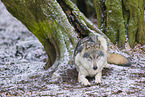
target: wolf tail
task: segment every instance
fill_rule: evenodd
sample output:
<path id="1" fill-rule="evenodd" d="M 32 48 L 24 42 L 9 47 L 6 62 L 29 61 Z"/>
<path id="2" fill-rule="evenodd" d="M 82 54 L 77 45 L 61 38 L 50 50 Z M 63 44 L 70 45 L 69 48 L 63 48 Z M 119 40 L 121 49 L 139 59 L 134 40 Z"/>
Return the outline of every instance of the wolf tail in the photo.
<path id="1" fill-rule="evenodd" d="M 131 64 L 130 60 L 123 56 L 122 55 L 110 53 L 108 51 L 107 56 L 108 54 L 107 61 L 108 63 L 115 64 L 119 66 L 131 66 Z"/>

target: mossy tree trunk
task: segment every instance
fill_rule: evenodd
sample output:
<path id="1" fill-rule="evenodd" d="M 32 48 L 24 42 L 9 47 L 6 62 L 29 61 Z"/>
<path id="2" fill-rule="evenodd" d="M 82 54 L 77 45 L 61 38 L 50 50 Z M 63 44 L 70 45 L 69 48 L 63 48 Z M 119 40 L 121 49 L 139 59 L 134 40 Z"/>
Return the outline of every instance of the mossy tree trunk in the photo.
<path id="1" fill-rule="evenodd" d="M 72 57 L 72 53 L 74 49 L 75 45 L 77 41 L 77 36 L 81 38 L 82 38 L 89 35 L 90 34 L 95 34 L 104 36 L 106 39 L 106 36 L 90 21 L 85 17 L 73 3 L 69 0 L 7 0 L 1 0 L 11 14 L 23 23 L 39 40 L 41 42 L 45 49 L 49 59 L 45 69 L 47 69 L 55 63 L 56 61 L 60 62 L 64 61 L 64 57 Z M 74 33 L 77 32 L 78 34 Z M 98 32 L 99 34 L 95 33 Z"/>
<path id="2" fill-rule="evenodd" d="M 102 30 L 109 38 L 114 44 L 117 42 L 119 47 L 125 48 L 125 42 L 126 38 L 125 35 L 127 35 L 128 41 L 131 47 L 133 48 L 136 41 L 137 42 L 143 44 L 145 44 L 145 37 L 144 20 L 144 1 L 142 0 L 94 0 L 95 7 L 96 9 L 98 24 L 98 28 Z"/>

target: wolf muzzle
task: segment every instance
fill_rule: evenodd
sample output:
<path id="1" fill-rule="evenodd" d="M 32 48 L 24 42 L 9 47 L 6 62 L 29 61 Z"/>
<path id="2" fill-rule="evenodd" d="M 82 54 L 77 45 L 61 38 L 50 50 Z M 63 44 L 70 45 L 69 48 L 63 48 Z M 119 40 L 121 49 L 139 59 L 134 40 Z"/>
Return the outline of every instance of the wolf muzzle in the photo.
<path id="1" fill-rule="evenodd" d="M 98 70 L 96 69 L 99 67 L 95 66 L 93 68 L 94 70 Z"/>

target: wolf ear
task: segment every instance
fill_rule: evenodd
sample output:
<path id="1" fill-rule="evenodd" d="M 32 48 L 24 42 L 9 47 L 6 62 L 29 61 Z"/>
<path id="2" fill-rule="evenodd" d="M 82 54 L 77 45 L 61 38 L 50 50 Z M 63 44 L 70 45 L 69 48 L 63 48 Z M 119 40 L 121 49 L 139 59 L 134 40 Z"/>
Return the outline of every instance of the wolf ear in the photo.
<path id="1" fill-rule="evenodd" d="M 105 50 L 106 52 L 108 49 L 107 42 L 105 38 L 101 37 L 98 37 L 98 41 L 100 41 L 100 48 Z"/>

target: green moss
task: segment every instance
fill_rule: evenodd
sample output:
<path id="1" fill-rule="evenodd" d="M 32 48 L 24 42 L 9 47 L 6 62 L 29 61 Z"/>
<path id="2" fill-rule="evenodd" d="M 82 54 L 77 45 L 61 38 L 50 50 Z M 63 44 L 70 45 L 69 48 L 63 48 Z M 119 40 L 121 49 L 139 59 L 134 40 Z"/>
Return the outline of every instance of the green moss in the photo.
<path id="1" fill-rule="evenodd" d="M 138 9 L 139 7 L 138 14 L 138 26 L 137 39 L 138 42 L 141 43 L 145 44 L 145 38 L 144 25 L 144 4 L 143 0 L 139 0 L 138 3 Z"/>
<path id="2" fill-rule="evenodd" d="M 95 10 L 96 8 L 97 18 L 98 28 L 101 29 L 102 21 L 101 15 L 102 15 L 101 9 L 101 5 L 100 2 L 101 4 L 100 0 L 94 0 Z"/>
<path id="3" fill-rule="evenodd" d="M 118 41 L 118 43 L 119 47 L 120 47 L 124 48 L 125 46 L 125 28 L 123 16 L 122 9 L 121 1 L 119 0 L 106 0 L 105 5 L 106 5 L 107 13 L 106 28 L 107 32 L 106 30 L 106 34 L 109 38 L 114 44 Z"/>
<path id="4" fill-rule="evenodd" d="M 125 6 L 126 10 L 128 10 L 129 14 L 128 21 L 127 32 L 130 46 L 131 46 L 133 49 L 134 45 L 136 39 L 136 35 L 138 27 L 138 0 L 132 0 L 134 1 L 130 0 L 126 1 L 124 0 L 123 2 Z"/>
<path id="5" fill-rule="evenodd" d="M 105 31 L 105 25 L 106 19 L 105 21 L 106 16 L 106 12 L 105 1 L 103 0 L 94 0 L 95 9 L 96 9 L 97 18 L 98 28 L 102 30 L 104 33 Z"/>

